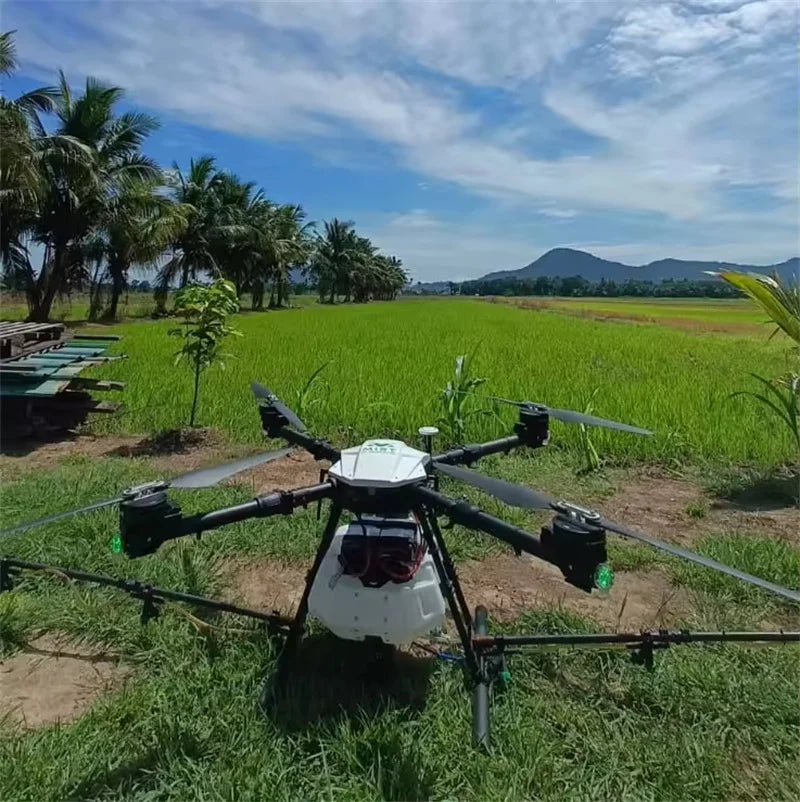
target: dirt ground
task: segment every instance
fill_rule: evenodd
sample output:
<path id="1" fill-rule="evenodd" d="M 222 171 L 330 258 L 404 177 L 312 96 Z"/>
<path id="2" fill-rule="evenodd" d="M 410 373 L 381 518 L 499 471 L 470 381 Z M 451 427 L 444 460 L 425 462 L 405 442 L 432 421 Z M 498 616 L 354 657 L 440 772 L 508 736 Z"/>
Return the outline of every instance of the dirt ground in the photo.
<path id="1" fill-rule="evenodd" d="M 257 467 L 252 470 L 237 475 L 231 482 L 241 486 L 251 487 L 255 495 L 265 494 L 281 489 L 289 489 L 317 484 L 320 480 L 320 470 L 329 467 L 329 463 L 325 461 L 316 461 L 309 453 L 302 451 L 295 451 L 286 457 Z"/>
<path id="2" fill-rule="evenodd" d="M 746 321 L 725 321 L 689 318 L 678 316 L 672 318 L 639 314 L 622 308 L 618 311 L 600 310 L 573 306 L 569 303 L 548 301 L 544 299 L 539 300 L 498 297 L 489 297 L 487 301 L 493 303 L 502 303 L 533 311 L 552 311 L 575 317 L 617 323 L 655 325 L 679 329 L 695 334 L 710 333 L 720 333 L 744 336 L 763 333 L 763 325 Z"/>
<path id="3" fill-rule="evenodd" d="M 743 507 L 715 498 L 690 481 L 677 479 L 650 469 L 641 469 L 628 475 L 612 497 L 598 503 L 599 509 L 608 517 L 671 541 L 689 544 L 702 536 L 712 534 L 752 533 L 787 540 L 800 546 L 800 506 L 757 509 L 753 504 Z M 166 475 L 171 476 L 262 451 L 264 446 L 228 444 L 220 433 L 212 429 L 183 429 L 156 437 L 140 435 L 117 435 L 100 437 L 77 435 L 66 439 L 28 444 L 3 443 L 0 449 L 0 476 L 36 468 L 49 468 L 61 460 L 78 455 L 99 458 L 106 456 L 126 456 L 146 458 Z M 315 461 L 307 452 L 297 451 L 288 456 L 238 475 L 230 482 L 251 487 L 255 494 L 313 484 L 319 481 L 320 469 L 328 467 L 328 463 Z"/>
<path id="4" fill-rule="evenodd" d="M 640 472 L 629 477 L 615 494 L 599 506 L 606 517 L 666 540 L 689 545 L 701 537 L 712 534 L 752 534 L 786 540 L 795 545 L 800 545 L 800 508 L 790 506 L 773 509 L 744 508 L 713 497 L 692 482 L 676 479 L 654 472 Z"/>
<path id="5" fill-rule="evenodd" d="M 600 628 L 612 631 L 667 627 L 691 618 L 696 603 L 690 590 L 672 585 L 666 575 L 659 570 L 618 572 L 609 596 L 589 595 L 565 583 L 558 569 L 526 556 L 501 555 L 460 565 L 459 574 L 469 606 L 486 605 L 495 621 L 509 621 L 527 610 L 558 607 L 593 619 Z M 605 516 L 666 540 L 690 545 L 704 535 L 752 534 L 783 539 L 800 547 L 800 508 L 747 509 L 715 498 L 694 483 L 642 468 L 624 476 L 615 495 L 596 503 Z M 98 697 L 121 686 L 131 673 L 114 658 L 95 650 L 48 635 L 32 642 L 27 650 L 0 661 L 0 726 L 35 727 L 71 720 L 83 714 Z M 134 435 L 97 437 L 78 435 L 65 440 L 16 446 L 4 443 L 0 453 L 0 477 L 24 470 L 52 467 L 54 463 L 79 454 L 98 459 L 107 456 L 145 457 L 168 477 L 258 452 L 264 447 L 227 444 L 215 430 L 183 430 L 154 438 Z M 221 565 L 228 587 L 225 598 L 253 608 L 290 614 L 298 606 L 308 566 L 264 561 L 254 563 L 238 558 Z M 230 481 L 252 489 L 253 495 L 318 483 L 321 469 L 328 466 L 299 451 L 239 475 Z"/>
<path id="6" fill-rule="evenodd" d="M 11 727 L 33 728 L 61 722 L 66 723 L 84 714 L 98 697 L 120 687 L 130 675 L 130 669 L 120 664 L 116 657 L 56 635 L 47 634 L 31 642 L 23 651 L 4 659 L 0 658 L 0 728 Z"/>
<path id="7" fill-rule="evenodd" d="M 0 448 L 0 476 L 36 469 L 47 469 L 65 459 L 83 456 L 95 459 L 112 456 L 144 458 L 168 477 L 268 450 L 264 446 L 229 444 L 216 429 L 179 429 L 154 437 L 139 435 L 114 435 L 98 437 L 89 435 L 76 435 L 58 440 L 20 443 L 4 442 Z M 237 475 L 231 482 L 252 487 L 256 494 L 266 493 L 276 489 L 286 489 L 318 482 L 320 469 L 329 465 L 324 462 L 316 462 L 307 452 L 294 452 L 285 458 Z"/>

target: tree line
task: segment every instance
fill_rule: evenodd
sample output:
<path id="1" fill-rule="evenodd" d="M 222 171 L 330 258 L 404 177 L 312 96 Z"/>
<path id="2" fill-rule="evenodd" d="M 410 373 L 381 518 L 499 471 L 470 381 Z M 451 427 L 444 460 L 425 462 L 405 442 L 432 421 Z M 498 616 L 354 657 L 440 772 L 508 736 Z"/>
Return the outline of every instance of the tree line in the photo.
<path id="1" fill-rule="evenodd" d="M 192 159 L 187 167 L 163 168 L 141 150 L 147 139 L 160 125 L 154 117 L 140 112 L 117 113 L 124 91 L 88 77 L 81 94 L 74 94 L 62 72 L 57 86 L 37 88 L 15 99 L 0 97 L 0 136 L 4 153 L 0 166 L 0 256 L 4 288 L 25 292 L 31 321 L 47 321 L 55 298 L 90 289 L 90 317 L 116 318 L 119 300 L 135 267 L 153 271 L 156 305 L 163 310 L 170 289 L 211 277 L 225 277 L 234 283 L 237 293 L 250 292 L 254 310 L 286 304 L 292 272 L 300 270 L 325 303 L 394 299 L 409 281 L 399 258 L 382 254 L 369 238 L 359 235 L 353 222 L 331 219 L 319 231 L 300 205 L 273 203 L 257 185 L 219 167 L 213 155 Z M 0 33 L 0 75 L 8 76 L 17 68 L 13 32 Z M 41 266 L 32 264 L 30 247 L 36 243 L 43 251 Z M 55 120 L 50 130 L 44 126 L 45 114 Z"/>
<path id="2" fill-rule="evenodd" d="M 740 297 L 741 293 L 729 284 L 712 280 L 665 280 L 659 283 L 641 280 L 607 281 L 591 282 L 580 276 L 557 278 L 542 276 L 533 279 L 507 278 L 503 279 L 467 281 L 459 284 L 451 283 L 449 287 L 450 294 L 473 295 L 531 296 L 586 297 L 687 297 L 730 298 Z"/>

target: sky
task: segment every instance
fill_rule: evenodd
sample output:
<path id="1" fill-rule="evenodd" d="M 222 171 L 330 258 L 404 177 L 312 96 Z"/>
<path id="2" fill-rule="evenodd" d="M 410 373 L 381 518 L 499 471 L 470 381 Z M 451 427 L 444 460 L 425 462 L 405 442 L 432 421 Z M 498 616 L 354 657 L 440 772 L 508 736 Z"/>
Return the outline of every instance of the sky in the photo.
<path id="1" fill-rule="evenodd" d="M 6 0 L 0 8 L 0 29 L 15 30 L 20 70 L 3 84 L 3 94 L 12 97 L 37 85 L 55 83 L 59 67 L 77 90 L 88 75 L 126 89 L 125 105 L 155 114 L 162 123 L 144 149 L 165 165 L 212 153 L 220 166 L 260 185 L 275 202 L 301 202 L 311 220 L 350 219 L 383 250 L 401 258 L 415 281 L 460 280 L 525 265 L 552 247 L 573 247 L 634 265 L 668 257 L 768 264 L 799 254 L 798 7 L 796 0 L 688 0 L 684 2 L 579 0 L 511 2 L 246 2 L 242 0 L 107 0 L 103 2 Z"/>

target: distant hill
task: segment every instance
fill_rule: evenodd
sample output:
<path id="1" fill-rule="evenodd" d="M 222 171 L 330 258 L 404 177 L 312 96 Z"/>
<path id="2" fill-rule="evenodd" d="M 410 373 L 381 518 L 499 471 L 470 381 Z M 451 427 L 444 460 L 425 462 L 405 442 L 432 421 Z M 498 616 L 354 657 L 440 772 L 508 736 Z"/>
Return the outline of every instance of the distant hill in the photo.
<path id="1" fill-rule="evenodd" d="M 631 279 L 659 283 L 666 280 L 703 280 L 708 278 L 704 272 L 724 269 L 769 274 L 777 271 L 784 279 L 797 281 L 800 274 L 800 258 L 795 257 L 778 264 L 762 266 L 705 261 L 690 261 L 674 259 L 663 259 L 639 266 L 633 266 L 600 258 L 584 251 L 565 248 L 556 248 L 547 252 L 536 260 L 519 269 L 493 272 L 482 277 L 476 281 L 488 281 L 507 278 L 528 279 L 540 277 L 561 278 L 580 276 L 593 283 L 603 280 L 619 282 Z"/>

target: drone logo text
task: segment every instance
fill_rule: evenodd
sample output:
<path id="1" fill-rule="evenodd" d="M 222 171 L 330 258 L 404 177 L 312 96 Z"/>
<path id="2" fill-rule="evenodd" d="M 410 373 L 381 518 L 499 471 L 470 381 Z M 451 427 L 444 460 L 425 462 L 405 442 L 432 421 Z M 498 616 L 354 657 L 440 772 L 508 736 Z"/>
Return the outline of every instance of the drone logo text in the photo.
<path id="1" fill-rule="evenodd" d="M 376 441 L 364 446 L 362 451 L 374 453 L 397 453 L 397 448 L 395 444 L 388 442 L 378 442 Z"/>

